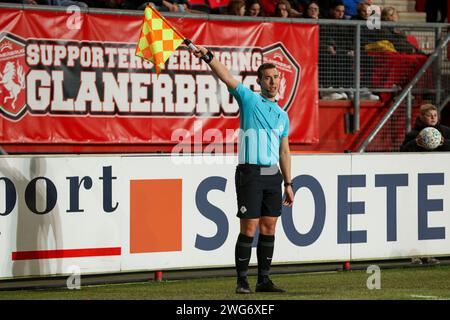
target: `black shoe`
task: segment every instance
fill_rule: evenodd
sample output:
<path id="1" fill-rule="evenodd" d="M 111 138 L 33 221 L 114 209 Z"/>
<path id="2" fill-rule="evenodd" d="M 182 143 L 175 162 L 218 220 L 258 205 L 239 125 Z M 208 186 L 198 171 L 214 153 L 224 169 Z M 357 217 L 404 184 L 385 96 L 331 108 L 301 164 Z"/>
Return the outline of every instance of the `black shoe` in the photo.
<path id="1" fill-rule="evenodd" d="M 269 279 L 264 279 L 263 281 L 256 284 L 256 288 L 255 291 L 258 292 L 286 292 L 285 290 L 278 287 Z"/>
<path id="2" fill-rule="evenodd" d="M 433 257 L 422 258 L 423 263 L 425 263 L 429 265 L 435 265 L 440 264 L 440 261 Z"/>
<path id="3" fill-rule="evenodd" d="M 248 294 L 252 293 L 248 282 L 245 278 L 245 280 L 238 280 L 236 290 L 235 289 L 236 294 Z"/>

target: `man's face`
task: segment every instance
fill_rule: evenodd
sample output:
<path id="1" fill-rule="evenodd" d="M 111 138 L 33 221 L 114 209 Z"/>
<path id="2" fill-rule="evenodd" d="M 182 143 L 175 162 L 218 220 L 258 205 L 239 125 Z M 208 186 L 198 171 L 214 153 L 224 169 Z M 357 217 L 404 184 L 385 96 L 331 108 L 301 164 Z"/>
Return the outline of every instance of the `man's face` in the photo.
<path id="1" fill-rule="evenodd" d="M 331 17 L 334 19 L 343 19 L 345 11 L 345 7 L 343 5 L 339 5 L 332 9 L 331 12 Z"/>
<path id="2" fill-rule="evenodd" d="M 319 15 L 319 8 L 315 3 L 310 5 L 309 6 L 307 10 L 308 16 L 312 18 L 318 19 Z"/>
<path id="3" fill-rule="evenodd" d="M 429 110 L 431 111 L 427 111 L 424 115 L 421 116 L 422 121 L 427 125 L 430 126 L 434 126 L 437 124 L 438 120 L 438 116 L 437 111 L 433 110 Z"/>
<path id="4" fill-rule="evenodd" d="M 364 19 L 365 20 L 367 20 L 370 16 L 372 12 L 372 11 L 369 5 L 364 4 L 360 6 L 358 12 L 360 17 Z"/>
<path id="5" fill-rule="evenodd" d="M 275 98 L 278 92 L 280 82 L 279 71 L 275 68 L 270 68 L 272 69 L 267 69 L 263 70 L 261 79 L 257 79 L 258 84 L 261 86 L 261 92 L 265 97 L 270 98 Z"/>
<path id="6" fill-rule="evenodd" d="M 258 13 L 259 15 L 261 9 L 259 4 L 257 3 L 253 3 L 249 9 L 250 16 L 258 16 Z"/>

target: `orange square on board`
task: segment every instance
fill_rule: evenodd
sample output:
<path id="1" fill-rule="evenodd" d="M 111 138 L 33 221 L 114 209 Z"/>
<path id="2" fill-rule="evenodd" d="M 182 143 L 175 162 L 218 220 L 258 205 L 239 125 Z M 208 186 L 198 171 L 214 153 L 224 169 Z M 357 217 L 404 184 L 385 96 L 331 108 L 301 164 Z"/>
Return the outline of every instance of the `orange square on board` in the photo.
<path id="1" fill-rule="evenodd" d="M 155 180 L 130 180 L 130 253 L 144 253 L 157 252 L 182 251 L 182 179 L 157 179 Z"/>

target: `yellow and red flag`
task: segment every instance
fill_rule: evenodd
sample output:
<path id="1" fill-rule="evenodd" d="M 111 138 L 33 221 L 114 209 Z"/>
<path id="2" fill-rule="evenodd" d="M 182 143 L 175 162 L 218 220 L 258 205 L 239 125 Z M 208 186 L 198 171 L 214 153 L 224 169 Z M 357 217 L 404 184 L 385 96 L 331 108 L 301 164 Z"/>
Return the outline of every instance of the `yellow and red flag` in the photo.
<path id="1" fill-rule="evenodd" d="M 136 47 L 136 55 L 154 63 L 157 74 L 159 74 L 164 67 L 166 61 L 171 55 L 183 42 L 185 38 L 154 8 L 150 5 L 147 5 L 144 12 L 144 18 L 140 37 Z"/>

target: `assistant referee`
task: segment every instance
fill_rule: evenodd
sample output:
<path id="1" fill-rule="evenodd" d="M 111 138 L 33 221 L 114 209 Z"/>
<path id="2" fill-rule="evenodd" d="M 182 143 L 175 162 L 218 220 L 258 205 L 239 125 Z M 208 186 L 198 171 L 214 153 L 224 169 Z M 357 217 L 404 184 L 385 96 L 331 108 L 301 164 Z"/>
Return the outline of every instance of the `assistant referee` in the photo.
<path id="1" fill-rule="evenodd" d="M 234 78 L 227 68 L 208 50 L 201 46 L 197 46 L 197 50 L 192 54 L 208 63 L 211 69 L 227 86 L 229 91 L 237 100 L 240 110 L 240 130 L 238 154 L 239 158 L 239 164 L 236 169 L 235 178 L 238 208 L 237 215 L 240 219 L 240 233 L 237 240 L 235 250 L 235 260 L 237 276 L 236 293 L 247 294 L 252 292 L 247 279 L 247 273 L 251 254 L 253 238 L 259 225 L 259 235 L 257 247 L 258 273 L 258 279 L 255 292 L 285 292 L 269 279 L 270 268 L 273 255 L 276 223 L 282 211 L 282 205 L 292 206 L 294 197 L 291 180 L 291 162 L 288 138 L 289 128 L 289 119 L 287 114 L 277 103 L 276 99 L 280 82 L 280 75 L 275 65 L 270 63 L 264 63 L 258 68 L 257 81 L 261 88 L 261 93 L 255 93 Z M 283 202 L 281 186 L 284 179 L 285 197 Z M 280 163 L 281 173 L 278 167 Z"/>

